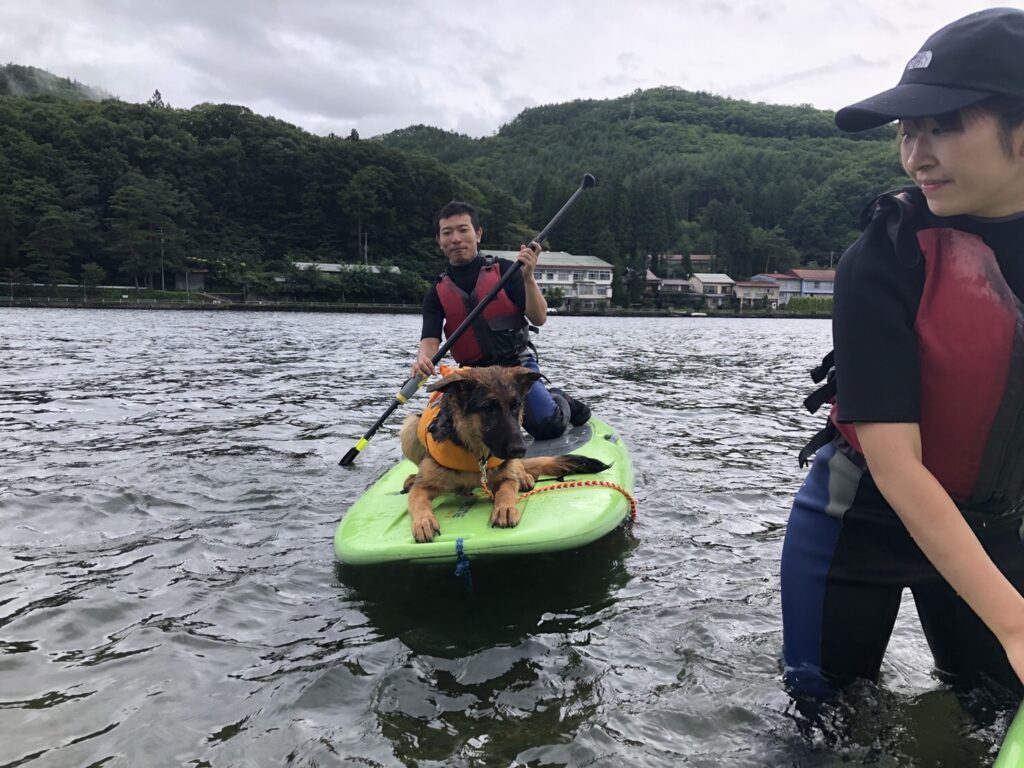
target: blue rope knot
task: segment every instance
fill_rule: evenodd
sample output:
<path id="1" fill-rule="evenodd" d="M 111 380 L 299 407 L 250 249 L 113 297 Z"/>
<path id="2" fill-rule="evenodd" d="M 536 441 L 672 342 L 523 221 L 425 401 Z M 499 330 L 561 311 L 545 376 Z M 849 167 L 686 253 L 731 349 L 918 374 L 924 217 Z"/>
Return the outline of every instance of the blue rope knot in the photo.
<path id="1" fill-rule="evenodd" d="M 470 569 L 470 564 L 464 550 L 464 541 L 461 537 L 456 540 L 456 550 L 457 562 L 455 570 L 455 577 L 463 579 L 467 592 L 472 592 L 472 577 Z"/>

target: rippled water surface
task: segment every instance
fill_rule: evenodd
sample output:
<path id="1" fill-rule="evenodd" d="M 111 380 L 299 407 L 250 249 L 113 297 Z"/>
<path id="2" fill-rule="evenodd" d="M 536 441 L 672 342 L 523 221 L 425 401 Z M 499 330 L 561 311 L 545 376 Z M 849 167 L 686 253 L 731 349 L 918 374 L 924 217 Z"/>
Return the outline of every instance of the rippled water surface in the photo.
<path id="1" fill-rule="evenodd" d="M 333 563 L 332 535 L 342 512 L 399 456 L 395 416 L 349 469 L 336 463 L 387 406 L 404 377 L 419 335 L 415 316 L 0 309 L 0 766 L 471 766 L 687 766 L 978 765 L 990 760 L 1006 720 L 976 726 L 935 678 L 912 609 L 902 611 L 879 686 L 850 696 L 841 737 L 806 726 L 781 687 L 778 566 L 788 505 L 803 476 L 795 452 L 820 422 L 799 409 L 811 385 L 805 373 L 830 345 L 829 323 L 810 320 L 552 318 L 539 337 L 543 368 L 552 381 L 589 401 L 632 447 L 640 508 L 636 524 L 576 553 L 473 565 L 474 591 L 467 594 L 448 568 L 344 569 Z"/>

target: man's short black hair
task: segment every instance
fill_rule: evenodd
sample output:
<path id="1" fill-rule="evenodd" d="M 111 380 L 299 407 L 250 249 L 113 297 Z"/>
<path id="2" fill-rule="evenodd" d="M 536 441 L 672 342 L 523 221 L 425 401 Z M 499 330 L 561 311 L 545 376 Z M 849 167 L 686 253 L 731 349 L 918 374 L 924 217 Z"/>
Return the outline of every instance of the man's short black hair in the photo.
<path id="1" fill-rule="evenodd" d="M 470 216 L 472 226 L 475 231 L 480 229 L 476 210 L 471 204 L 461 201 L 452 200 L 448 203 L 439 211 L 435 217 L 435 236 L 440 236 L 440 221 L 443 219 L 465 214 Z"/>

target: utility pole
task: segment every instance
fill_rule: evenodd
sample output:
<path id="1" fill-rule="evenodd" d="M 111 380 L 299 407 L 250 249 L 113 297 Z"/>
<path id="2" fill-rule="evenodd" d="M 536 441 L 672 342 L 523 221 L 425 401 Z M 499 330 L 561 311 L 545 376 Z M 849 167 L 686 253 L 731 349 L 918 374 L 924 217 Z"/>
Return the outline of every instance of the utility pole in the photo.
<path id="1" fill-rule="evenodd" d="M 368 231 L 364 230 L 363 233 L 363 242 L 364 260 L 364 264 L 368 267 Z"/>
<path id="2" fill-rule="evenodd" d="M 164 236 L 163 227 L 160 225 L 160 252 L 161 274 L 161 290 L 166 291 L 165 283 L 164 260 Z"/>

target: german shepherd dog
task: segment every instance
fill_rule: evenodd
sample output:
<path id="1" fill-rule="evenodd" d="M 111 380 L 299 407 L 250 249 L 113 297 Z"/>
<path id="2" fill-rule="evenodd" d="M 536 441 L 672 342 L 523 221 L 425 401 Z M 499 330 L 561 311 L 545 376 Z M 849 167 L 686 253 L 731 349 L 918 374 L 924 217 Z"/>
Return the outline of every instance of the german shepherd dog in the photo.
<path id="1" fill-rule="evenodd" d="M 461 449 L 466 460 L 457 469 L 442 465 L 430 453 L 421 438 L 420 413 L 407 416 L 401 428 L 400 436 L 403 455 L 418 465 L 418 472 L 406 478 L 404 491 L 409 493 L 409 510 L 414 538 L 419 542 L 430 542 L 441 530 L 433 511 L 432 500 L 440 494 L 457 490 L 467 491 L 481 484 L 480 461 L 491 458 L 486 474 L 487 485 L 494 492 L 494 509 L 489 520 L 493 527 L 515 527 L 521 518 L 515 504 L 519 492 L 532 489 L 539 476 L 559 477 L 569 474 L 598 473 L 610 467 L 601 461 L 575 454 L 524 459 L 526 446 L 522 430 L 523 404 L 528 391 L 541 375 L 525 367 L 492 367 L 459 369 L 427 387 L 427 392 L 443 392 L 437 414 L 427 429 L 429 442 L 443 451 Z"/>

